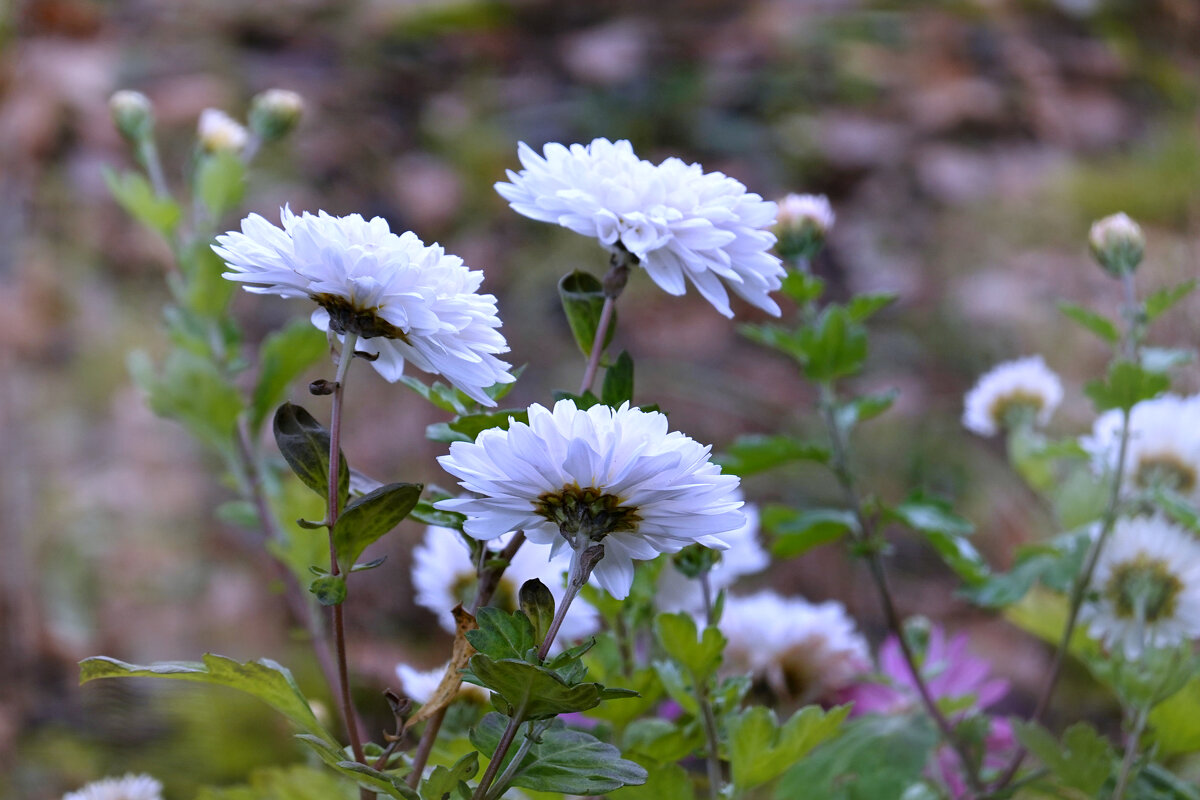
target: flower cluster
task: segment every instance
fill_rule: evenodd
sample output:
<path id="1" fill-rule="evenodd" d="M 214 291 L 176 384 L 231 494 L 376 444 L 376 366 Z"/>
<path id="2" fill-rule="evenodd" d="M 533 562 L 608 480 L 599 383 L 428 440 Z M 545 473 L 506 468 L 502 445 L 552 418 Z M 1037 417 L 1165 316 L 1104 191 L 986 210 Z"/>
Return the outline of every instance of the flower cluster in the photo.
<path id="1" fill-rule="evenodd" d="M 496 183 L 496 189 L 518 213 L 535 220 L 555 223 L 596 240 L 611 251 L 622 250 L 632 255 L 658 285 L 671 295 L 683 295 L 688 281 L 725 317 L 733 316 L 726 287 L 747 302 L 776 316 L 781 310 L 768 294 L 780 288 L 784 271 L 779 259 L 768 252 L 776 240 L 769 229 L 776 219 L 776 204 L 748 191 L 742 183 L 719 172 L 704 173 L 701 166 L 670 157 L 657 166 L 636 156 L 629 141 L 613 142 L 600 138 L 587 145 L 546 144 L 542 156 L 522 142 L 517 153 L 524 169 L 508 173 L 509 182 Z"/>

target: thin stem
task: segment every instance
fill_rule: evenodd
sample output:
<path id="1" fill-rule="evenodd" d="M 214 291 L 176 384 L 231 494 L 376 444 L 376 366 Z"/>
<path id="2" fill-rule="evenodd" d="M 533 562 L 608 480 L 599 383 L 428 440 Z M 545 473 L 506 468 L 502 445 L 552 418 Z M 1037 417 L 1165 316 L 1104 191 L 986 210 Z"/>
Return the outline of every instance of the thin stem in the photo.
<path id="1" fill-rule="evenodd" d="M 602 545 L 589 545 L 586 540 L 582 545 L 576 548 L 572 558 L 569 580 L 563 597 L 538 652 L 538 660 L 545 660 L 572 602 L 587 582 L 595 566 L 604 557 L 604 549 Z"/>
<path id="2" fill-rule="evenodd" d="M 579 394 L 583 394 L 590 389 L 594 381 L 605 346 L 605 341 L 615 308 L 615 297 L 606 296 L 602 309 L 595 336 L 583 378 L 580 385 Z"/>
<path id="3" fill-rule="evenodd" d="M 524 531 L 517 531 L 496 558 L 502 564 L 494 567 L 478 567 L 476 591 L 467 612 L 474 615 L 479 608 L 485 606 L 490 602 L 507 566 L 525 541 Z M 436 712 L 426 724 L 413 756 L 412 768 L 407 780 L 408 785 L 415 789 L 422 776 L 448 709 L 448 704 Z"/>
<path id="4" fill-rule="evenodd" d="M 497 800 L 501 797 L 518 770 L 521 763 L 541 734 L 548 728 L 553 719 L 544 721 L 541 725 L 531 725 L 525 736 L 514 755 L 504 770 L 496 780 L 486 800 Z"/>
<path id="5" fill-rule="evenodd" d="M 719 755 L 719 734 L 713 708 L 711 703 L 707 684 L 697 683 L 696 689 L 697 701 L 704 725 L 707 746 L 706 753 L 706 764 L 709 783 L 709 790 L 710 800 L 719 800 L 721 794 L 723 781 Z"/>
<path id="6" fill-rule="evenodd" d="M 330 574 L 336 576 L 342 573 L 338 562 L 333 531 L 339 515 L 340 491 L 340 439 L 341 419 L 345 382 L 349 366 L 354 356 L 354 350 L 358 336 L 347 332 L 341 351 L 333 389 L 330 428 L 330 447 L 328 473 L 328 509 L 325 521 L 329 532 L 330 562 Z M 353 754 L 357 762 L 366 764 L 359 732 L 359 726 L 352 702 L 348 671 L 343 604 L 337 604 L 332 607 L 333 624 L 342 710 Z"/>
<path id="7" fill-rule="evenodd" d="M 979 779 L 965 750 L 951 723 L 938 706 L 921 672 L 914 654 L 905 636 L 881 556 L 871 542 L 875 537 L 875 523 L 866 513 L 848 459 L 848 445 L 835 416 L 836 397 L 832 388 L 827 382 L 820 385 L 820 408 L 832 445 L 832 468 L 845 494 L 858 524 L 857 541 L 866 544 L 868 566 L 877 589 L 888 628 L 896 637 L 904 660 L 925 710 L 934 721 L 943 739 L 950 745 L 962 764 L 963 773 L 973 795 L 980 791 Z"/>
<path id="8" fill-rule="evenodd" d="M 701 587 L 702 599 L 705 616 L 706 624 L 710 626 L 714 625 L 714 608 L 712 594 L 711 582 L 709 576 L 709 570 L 702 571 L 698 578 Z"/>
<path id="9" fill-rule="evenodd" d="M 1133 725 L 1125 741 L 1125 752 L 1116 785 L 1111 800 L 1123 800 L 1127 787 L 1132 776 L 1132 768 L 1139 751 L 1139 742 L 1148 721 L 1148 707 L 1142 706 L 1136 713 Z"/>
<path id="10" fill-rule="evenodd" d="M 161 199 L 170 198 L 170 191 L 165 179 L 161 162 L 154 139 L 146 136 L 139 144 L 137 151 L 138 156 L 147 172 L 149 179 L 157 197 Z"/>
<path id="11" fill-rule="evenodd" d="M 471 800 L 485 800 L 488 790 L 500 769 L 504 756 L 510 748 L 520 726 L 523 722 L 525 707 L 521 706 L 510 719 L 484 774 Z"/>

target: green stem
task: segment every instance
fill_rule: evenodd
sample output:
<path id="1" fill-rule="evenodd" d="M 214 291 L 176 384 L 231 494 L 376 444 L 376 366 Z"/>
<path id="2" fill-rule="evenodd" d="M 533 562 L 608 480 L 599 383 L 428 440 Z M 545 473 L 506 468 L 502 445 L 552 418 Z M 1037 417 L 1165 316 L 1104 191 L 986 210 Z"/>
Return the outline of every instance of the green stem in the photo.
<path id="1" fill-rule="evenodd" d="M 549 726 L 552 720 L 546 720 L 540 725 L 531 725 L 520 745 L 505 769 L 496 780 L 486 800 L 498 800 L 506 790 L 532 746 L 540 736 Z"/>
<path id="2" fill-rule="evenodd" d="M 525 706 L 523 705 L 515 710 L 501 738 L 485 772 L 471 800 L 485 800 L 488 796 L 488 790 L 500 769 L 505 755 L 511 746 L 520 726 L 524 722 Z"/>
<path id="3" fill-rule="evenodd" d="M 1133 724 L 1125 742 L 1125 752 L 1116 785 L 1111 800 L 1123 800 L 1130 780 L 1133 775 L 1133 765 L 1139 751 L 1139 743 L 1148 721 L 1148 708 L 1144 706 L 1137 710 Z"/>
<path id="4" fill-rule="evenodd" d="M 603 288 L 605 297 L 592 346 L 578 394 L 582 395 L 589 390 L 594 382 L 605 348 L 605 344 L 615 311 L 615 302 L 622 292 L 627 281 L 631 265 L 637 263 L 637 259 L 622 248 L 611 255 L 610 267 L 603 282 Z"/>
<path id="5" fill-rule="evenodd" d="M 580 546 L 576 547 L 573 554 L 568 582 L 562 601 L 556 610 L 554 617 L 538 652 L 539 661 L 544 661 L 572 602 L 587 582 L 596 565 L 604 556 L 603 545 L 592 545 L 586 540 Z"/>
<path id="6" fill-rule="evenodd" d="M 693 674 L 693 679 L 696 684 L 696 697 L 704 727 L 707 745 L 706 752 L 706 764 L 709 786 L 709 792 L 710 800 L 719 800 L 723 787 L 723 783 L 719 753 L 720 739 L 714 711 L 711 702 L 707 684 L 696 681 Z"/>

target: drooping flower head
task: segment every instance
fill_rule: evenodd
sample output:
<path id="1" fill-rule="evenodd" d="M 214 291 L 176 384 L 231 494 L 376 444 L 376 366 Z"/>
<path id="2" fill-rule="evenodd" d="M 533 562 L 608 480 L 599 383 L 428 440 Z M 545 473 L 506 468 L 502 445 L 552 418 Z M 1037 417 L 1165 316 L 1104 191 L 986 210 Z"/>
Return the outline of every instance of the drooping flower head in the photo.
<path id="1" fill-rule="evenodd" d="M 841 603 L 830 601 L 815 604 L 799 597 L 781 597 L 770 590 L 742 597 L 731 595 L 727 597 L 719 626 L 728 641 L 725 658 L 727 666 L 734 671 L 747 673 L 764 681 L 776 697 L 802 702 L 812 702 L 846 686 L 857 676 L 870 669 L 868 645 Z"/>
<path id="2" fill-rule="evenodd" d="M 496 183 L 496 189 L 518 213 L 536 220 L 555 223 L 601 242 L 609 251 L 627 250 L 662 289 L 675 296 L 684 295 L 688 281 L 724 316 L 732 317 L 727 288 L 753 305 L 777 316 L 781 310 L 768 294 L 780 287 L 784 271 L 778 258 L 768 253 L 776 238 L 769 230 L 776 217 L 776 204 L 748 191 L 742 183 L 719 172 L 705 173 L 701 166 L 670 157 L 657 166 L 636 156 L 630 143 L 599 138 L 587 145 L 546 144 L 541 156 L 524 143 L 519 144 L 520 173 L 508 171 L 509 183 Z"/>
<path id="3" fill-rule="evenodd" d="M 999 364 L 981 377 L 965 397 L 963 423 L 967 429 L 982 436 L 992 436 L 1004 428 L 1012 425 L 1023 414 L 1039 425 L 1047 424 L 1062 399 L 1063 391 L 1059 377 L 1046 366 L 1041 356 L 1031 356 Z"/>
<path id="4" fill-rule="evenodd" d="M 1095 597 L 1080 610 L 1080 620 L 1088 624 L 1090 634 L 1111 649 L 1121 649 L 1127 658 L 1138 658 L 1147 647 L 1168 647 L 1200 637 L 1200 543 L 1186 531 L 1160 514 L 1118 520 L 1097 562 L 1091 585 Z"/>
<path id="5" fill-rule="evenodd" d="M 474 598 L 476 586 L 476 568 L 464 543 L 455 530 L 430 525 L 422 542 L 413 551 L 413 583 L 416 590 L 416 602 L 436 614 L 443 629 L 450 633 L 456 631 L 452 608 L 459 603 L 466 605 Z M 548 587 L 558 604 L 564 595 L 566 565 L 562 560 L 550 561 L 544 548 L 527 545 L 518 549 L 503 574 L 493 596 L 492 605 L 511 611 L 516 609 L 520 587 L 528 580 L 538 579 Z M 578 598 L 572 605 L 572 613 L 566 617 L 554 645 L 573 643 L 597 631 L 599 627 L 599 617 L 593 606 Z M 507 544 L 507 537 L 500 537 L 488 543 L 498 551 Z"/>
<path id="6" fill-rule="evenodd" d="M 760 572 L 768 566 L 770 557 L 758 541 L 759 525 L 758 509 L 752 503 L 741 507 L 746 521 L 741 528 L 721 534 L 721 538 L 730 547 L 718 554 L 717 561 L 707 573 L 710 590 L 713 594 L 723 589 L 729 589 L 740 577 Z M 704 611 L 703 591 L 699 581 L 686 575 L 677 568 L 672 560 L 667 560 L 658 576 L 655 598 L 656 608 L 667 613 L 683 611 L 698 614 Z"/>
<path id="7" fill-rule="evenodd" d="M 131 773 L 119 778 L 105 778 L 88 784 L 76 791 L 65 794 L 61 800 L 162 800 L 162 783 L 149 775 L 141 774 L 135 775 Z"/>
<path id="8" fill-rule="evenodd" d="M 523 530 L 531 542 L 552 545 L 552 557 L 566 547 L 577 553 L 592 545 L 602 544 L 604 555 L 593 573 L 602 587 L 619 599 L 627 596 L 633 580 L 633 559 L 651 559 L 662 553 L 673 553 L 694 542 L 723 550 L 727 545 L 715 535 L 741 527 L 745 521 L 735 494 L 739 484 L 737 477 L 723 474 L 709 459 L 710 449 L 679 432 L 668 432 L 667 419 L 662 413 L 643 411 L 625 404 L 616 410 L 600 405 L 581 411 L 572 400 L 560 400 L 551 410 L 536 404 L 528 408 L 528 423 L 512 421 L 507 430 L 495 428 L 481 432 L 474 443 L 454 442 L 449 454 L 438 459 L 444 469 L 458 477 L 461 486 L 480 497 L 443 500 L 436 507 L 466 513 L 465 533 L 487 541 L 514 530 Z"/>
<path id="9" fill-rule="evenodd" d="M 1187 396 L 1167 395 L 1138 403 L 1130 410 L 1129 431 L 1123 476 L 1124 487 L 1127 491 L 1160 487 L 1171 489 L 1195 500 L 1200 500 L 1200 395 Z M 1093 468 L 1097 473 L 1114 472 L 1119 457 L 1124 415 L 1118 410 L 1109 410 L 1096 419 L 1091 436 L 1081 438 L 1080 444 L 1092 457 Z"/>
<path id="10" fill-rule="evenodd" d="M 383 218 L 367 220 L 356 214 L 337 218 L 322 212 L 297 216 L 286 208 L 281 210 L 282 230 L 255 213 L 242 220 L 242 229 L 219 236 L 213 249 L 231 269 L 222 277 L 243 283 L 246 291 L 308 298 L 319 304 L 311 319 L 319 329 L 357 336 L 356 350 L 379 356 L 372 365 L 388 382 L 398 380 L 407 360 L 427 373 L 439 374 L 481 404 L 495 406 L 483 389 L 498 383 L 510 383 L 509 365 L 494 355 L 507 352 L 493 295 L 478 294 L 483 272 L 469 270 L 458 257 L 447 254 L 438 244 L 427 246 L 413 233 L 393 234 Z"/>

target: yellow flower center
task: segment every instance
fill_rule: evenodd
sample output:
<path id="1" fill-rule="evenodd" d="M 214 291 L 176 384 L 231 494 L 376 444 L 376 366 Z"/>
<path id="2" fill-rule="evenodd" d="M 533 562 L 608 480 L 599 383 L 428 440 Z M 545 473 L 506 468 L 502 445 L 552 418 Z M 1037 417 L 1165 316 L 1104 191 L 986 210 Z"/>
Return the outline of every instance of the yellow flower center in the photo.
<path id="1" fill-rule="evenodd" d="M 570 484 L 555 492 L 547 492 L 540 495 L 534 505 L 535 512 L 557 525 L 562 533 L 571 540 L 576 534 L 582 534 L 592 541 L 598 541 L 610 533 L 636 530 L 641 520 L 636 508 L 622 506 L 622 499 L 593 488 L 584 489 L 575 484 Z"/>
<path id="2" fill-rule="evenodd" d="M 1102 592 L 1112 603 L 1117 615 L 1123 618 L 1140 620 L 1150 624 L 1172 616 L 1175 612 L 1179 595 L 1183 588 L 1182 582 L 1170 570 L 1166 562 L 1139 554 L 1135 559 L 1118 564 L 1113 570 Z"/>

